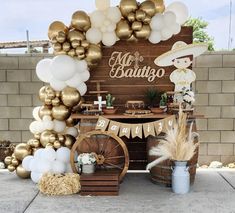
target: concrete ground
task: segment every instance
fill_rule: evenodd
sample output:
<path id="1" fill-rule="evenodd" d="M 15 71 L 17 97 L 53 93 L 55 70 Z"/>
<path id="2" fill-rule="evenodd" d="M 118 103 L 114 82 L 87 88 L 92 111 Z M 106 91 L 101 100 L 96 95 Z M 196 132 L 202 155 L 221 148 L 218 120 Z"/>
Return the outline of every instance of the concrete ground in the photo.
<path id="1" fill-rule="evenodd" d="M 78 195 L 58 197 L 48 197 L 43 195 L 38 192 L 36 185 L 29 180 L 22 180 L 11 174 L 6 171 L 0 171 L 0 213 L 42 213 L 46 212 L 51 213 L 100 213 L 147 213 L 166 213 L 170 212 L 179 213 L 235 213 L 235 170 L 219 169 L 221 170 L 200 169 L 197 173 L 196 181 L 190 193 L 186 195 L 177 195 L 172 193 L 170 188 L 166 188 L 161 186 L 155 185 L 150 182 L 148 174 L 135 174 L 131 173 L 126 176 L 125 181 L 121 184 L 119 197 L 82 197 Z"/>

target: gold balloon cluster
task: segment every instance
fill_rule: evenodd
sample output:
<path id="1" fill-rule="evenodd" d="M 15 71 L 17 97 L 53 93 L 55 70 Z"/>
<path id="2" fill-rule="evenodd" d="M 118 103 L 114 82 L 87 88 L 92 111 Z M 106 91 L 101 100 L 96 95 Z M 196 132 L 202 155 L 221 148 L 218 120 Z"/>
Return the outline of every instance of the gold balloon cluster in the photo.
<path id="1" fill-rule="evenodd" d="M 64 23 L 57 21 L 53 22 L 49 27 L 48 34 L 49 39 L 50 39 L 53 46 L 54 52 L 55 55 L 66 54 L 72 57 L 76 57 L 80 60 L 86 60 L 90 66 L 96 66 L 102 57 L 102 53 L 100 45 L 90 44 L 86 39 L 85 34 L 87 30 L 91 27 L 90 17 L 83 11 L 77 11 L 72 15 L 72 19 L 70 27 L 65 26 Z"/>
<path id="2" fill-rule="evenodd" d="M 160 1 L 161 3 L 161 8 L 165 5 L 164 4 L 163 0 L 147 0 L 143 2 L 139 5 L 136 0 L 121 0 L 120 5 L 120 10 L 124 18 L 117 24 L 116 33 L 118 37 L 122 40 L 129 40 L 127 39 L 133 40 L 133 38 L 140 39 L 148 39 L 150 35 L 151 31 L 150 25 L 151 19 L 157 12 L 163 12 L 160 8 Z"/>
<path id="3" fill-rule="evenodd" d="M 15 147 L 14 152 L 11 156 L 7 156 L 4 161 L 7 166 L 7 167 L 10 172 L 12 172 L 16 171 L 16 173 L 19 177 L 24 178 L 29 178 L 30 176 L 30 172 L 26 171 L 22 166 L 21 164 L 23 160 L 26 156 L 31 155 L 33 151 L 31 147 L 27 144 L 23 143 L 20 143 Z"/>

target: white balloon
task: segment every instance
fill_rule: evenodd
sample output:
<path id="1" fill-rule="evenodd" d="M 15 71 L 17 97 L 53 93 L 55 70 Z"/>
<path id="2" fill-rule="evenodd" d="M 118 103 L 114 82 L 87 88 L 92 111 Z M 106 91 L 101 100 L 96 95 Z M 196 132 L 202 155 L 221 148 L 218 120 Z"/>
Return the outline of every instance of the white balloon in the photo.
<path id="1" fill-rule="evenodd" d="M 55 57 L 54 57 L 51 64 L 50 69 L 51 67 L 51 72 L 54 78 L 60 81 L 65 81 L 69 79 L 75 74 L 76 70 L 76 65 L 75 60 L 71 57 L 67 55 L 59 55 Z"/>
<path id="2" fill-rule="evenodd" d="M 51 121 L 52 119 L 52 117 L 48 115 L 43 116 L 43 119 L 41 120 L 46 121 Z"/>
<path id="3" fill-rule="evenodd" d="M 108 7 L 107 14 L 108 20 L 109 18 L 112 22 L 117 23 L 120 21 L 122 16 L 120 11 L 118 7 L 110 7 L 109 9 Z"/>
<path id="4" fill-rule="evenodd" d="M 45 130 L 52 130 L 54 128 L 54 124 L 53 121 L 47 120 L 48 121 L 43 121 L 43 126 Z"/>
<path id="5" fill-rule="evenodd" d="M 55 162 L 54 160 L 52 167 L 52 171 L 54 174 L 58 174 L 65 173 L 66 169 L 66 167 L 65 163 L 64 163 L 60 161 L 56 160 Z"/>
<path id="6" fill-rule="evenodd" d="M 167 40 L 172 37 L 173 34 L 172 33 L 170 29 L 169 28 L 165 28 L 161 31 L 162 39 L 163 40 L 165 40 L 163 41 Z"/>
<path id="7" fill-rule="evenodd" d="M 42 154 L 44 151 L 44 149 L 42 148 L 38 149 L 34 154 L 34 159 L 41 159 L 42 158 Z"/>
<path id="8" fill-rule="evenodd" d="M 80 74 L 81 80 L 84 82 L 88 81 L 90 77 L 90 72 L 87 70 L 81 73 Z"/>
<path id="9" fill-rule="evenodd" d="M 151 19 L 150 26 L 152 30 L 161 30 L 164 26 L 164 22 L 163 15 L 161 14 L 157 14 Z"/>
<path id="10" fill-rule="evenodd" d="M 56 153 L 54 149 L 52 148 L 45 148 L 42 153 L 41 155 L 41 159 L 45 160 L 49 162 L 51 162 L 55 160 L 56 158 Z"/>
<path id="11" fill-rule="evenodd" d="M 65 173 L 73 173 L 73 171 L 69 162 L 66 166 L 66 170 Z"/>
<path id="12" fill-rule="evenodd" d="M 31 123 L 29 127 L 30 131 L 30 132 L 34 134 L 40 133 L 44 130 L 42 130 L 42 126 L 41 121 L 34 121 L 32 122 Z"/>
<path id="13" fill-rule="evenodd" d="M 106 27 L 106 31 L 104 32 L 108 31 L 106 32 L 114 32 L 116 28 L 116 24 L 112 23 L 110 25 Z"/>
<path id="14" fill-rule="evenodd" d="M 36 172 L 38 171 L 38 162 L 41 160 L 37 159 L 34 158 L 30 160 L 29 167 L 29 171 Z"/>
<path id="15" fill-rule="evenodd" d="M 41 174 L 47 173 L 52 171 L 52 163 L 49 161 L 45 159 L 41 160 L 38 164 L 38 172 L 43 173 Z"/>
<path id="16" fill-rule="evenodd" d="M 97 44 L 102 40 L 102 34 L 99 29 L 95 28 L 90 28 L 86 33 L 86 38 L 90 43 Z"/>
<path id="17" fill-rule="evenodd" d="M 36 172 L 31 172 L 31 179 L 34 183 L 38 183 L 40 180 L 42 176 L 42 173 Z"/>
<path id="18" fill-rule="evenodd" d="M 83 72 L 88 69 L 88 65 L 86 61 L 84 60 L 76 60 L 77 71 L 79 72 Z"/>
<path id="19" fill-rule="evenodd" d="M 64 163 L 69 163 L 70 161 L 70 149 L 66 147 L 63 147 L 59 148 L 56 152 L 56 160 L 59 161 L 63 162 Z"/>
<path id="20" fill-rule="evenodd" d="M 93 27 L 94 27 L 98 28 L 103 26 L 103 22 L 105 21 L 105 16 L 103 12 L 98 10 L 94 11 L 92 14 L 91 12 L 90 18 L 92 26 Z"/>
<path id="21" fill-rule="evenodd" d="M 116 43 L 117 39 L 115 32 L 105 32 L 107 33 L 103 33 L 102 43 L 106 46 L 112 46 Z"/>
<path id="22" fill-rule="evenodd" d="M 82 97 L 83 96 L 86 94 L 87 90 L 87 85 L 85 83 L 81 83 L 77 88 L 77 89 Z"/>
<path id="23" fill-rule="evenodd" d="M 184 3 L 180 2 L 173 2 L 173 3 L 169 5 L 166 9 L 166 11 L 171 11 L 175 13 L 176 17 L 176 22 L 181 25 L 185 23 L 187 20 L 189 16 L 189 12 L 187 7 Z"/>
<path id="24" fill-rule="evenodd" d="M 30 166 L 29 168 L 30 163 L 33 158 L 33 156 L 29 155 L 31 156 L 27 156 L 23 159 L 22 163 L 22 167 L 27 171 L 30 171 Z"/>
<path id="25" fill-rule="evenodd" d="M 53 59 L 44 59 L 40 61 L 39 62 L 36 67 L 36 73 L 39 79 L 44 82 L 47 83 L 49 83 L 52 76 L 51 72 L 50 71 L 50 67 L 52 60 Z"/>
<path id="26" fill-rule="evenodd" d="M 155 44 L 159 43 L 162 39 L 161 32 L 159 31 L 152 31 L 150 35 L 149 40 L 151 43 Z"/>
<path id="27" fill-rule="evenodd" d="M 54 120 L 53 119 L 54 127 L 54 131 L 59 132 L 57 133 L 63 132 L 66 126 L 66 123 L 64 121 Z"/>
<path id="28" fill-rule="evenodd" d="M 97 0 L 95 1 L 96 5 L 96 8 L 99 10 L 106 10 L 110 5 L 110 0 Z"/>
<path id="29" fill-rule="evenodd" d="M 177 23 L 175 23 L 175 24 L 170 27 L 170 28 L 172 32 L 172 34 L 176 35 L 176 34 L 180 33 L 181 29 L 181 26 Z"/>
<path id="30" fill-rule="evenodd" d="M 171 26 L 176 23 L 176 16 L 174 12 L 168 11 L 164 13 L 163 17 L 165 25 L 166 26 Z"/>
<path id="31" fill-rule="evenodd" d="M 53 89 L 57 91 L 61 91 L 67 86 L 65 82 L 64 81 L 60 81 L 56 79 L 53 78 L 50 83 L 50 85 Z"/>
<path id="32" fill-rule="evenodd" d="M 39 106 L 40 107 L 35 107 L 33 110 L 32 114 L 34 118 L 36 121 L 40 121 L 41 119 L 39 116 L 39 111 L 41 107 Z"/>
<path id="33" fill-rule="evenodd" d="M 83 83 L 83 80 L 81 78 L 81 73 L 76 73 L 72 78 L 67 81 L 66 82 L 66 83 L 68 86 L 76 88 L 77 87 L 82 83 Z"/>
<path id="34" fill-rule="evenodd" d="M 101 32 L 103 33 L 108 32 L 108 27 L 104 26 L 103 25 L 100 29 Z"/>
<path id="35" fill-rule="evenodd" d="M 68 134 L 74 136 L 76 138 L 78 135 L 78 129 L 74 127 L 70 127 L 66 129 L 66 134 Z"/>

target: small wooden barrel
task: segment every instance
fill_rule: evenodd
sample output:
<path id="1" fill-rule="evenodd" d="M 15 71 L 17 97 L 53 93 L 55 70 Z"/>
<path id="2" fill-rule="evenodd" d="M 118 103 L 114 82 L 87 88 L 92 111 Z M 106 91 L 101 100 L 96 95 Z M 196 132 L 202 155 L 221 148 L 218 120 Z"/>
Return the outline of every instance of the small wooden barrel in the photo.
<path id="1" fill-rule="evenodd" d="M 151 178 L 154 183 L 163 184 L 170 187 L 171 186 L 172 166 L 174 166 L 174 165 L 173 161 L 169 160 L 166 160 L 152 168 L 150 172 L 151 176 Z M 199 149 L 197 149 L 195 154 L 193 158 L 188 162 L 189 171 L 190 175 L 190 183 L 193 184 L 195 179 L 196 174 L 196 170 L 198 161 L 198 155 Z M 149 137 L 147 143 L 148 163 L 152 162 L 153 161 L 159 157 L 149 155 L 149 150 L 153 147 L 157 146 L 159 142 L 160 139 L 165 136 L 154 137 L 150 136 L 152 137 Z M 196 130 L 196 126 L 192 129 Z M 198 139 L 195 139 L 195 143 L 196 141 Z"/>

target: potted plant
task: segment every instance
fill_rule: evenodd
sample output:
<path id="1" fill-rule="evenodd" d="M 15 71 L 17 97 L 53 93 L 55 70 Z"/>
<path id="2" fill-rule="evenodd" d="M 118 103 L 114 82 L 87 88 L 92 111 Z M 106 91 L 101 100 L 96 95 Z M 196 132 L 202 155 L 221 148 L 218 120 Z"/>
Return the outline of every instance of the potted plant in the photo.
<path id="1" fill-rule="evenodd" d="M 91 174 L 95 172 L 96 155 L 93 153 L 83 153 L 79 155 L 77 159 L 79 168 L 83 169 L 82 170 L 82 173 L 87 174 Z"/>
<path id="2" fill-rule="evenodd" d="M 187 123 L 187 114 L 183 112 L 181 107 L 180 107 L 178 120 L 174 127 L 167 131 L 165 139 L 161 140 L 159 144 L 155 147 L 154 147 L 149 151 L 149 155 L 160 157 L 147 165 L 147 169 L 149 170 L 161 162 L 169 159 L 173 161 L 175 165 L 173 170 L 172 177 L 172 188 L 173 192 L 180 194 L 184 194 L 189 192 L 190 188 L 190 178 L 187 166 L 187 162 L 193 157 L 199 144 L 194 142 L 194 138 L 198 135 L 196 134 L 198 133 L 192 132 L 193 123 L 192 123 L 188 132 L 186 127 Z"/>
<path id="3" fill-rule="evenodd" d="M 147 90 L 146 93 L 145 93 L 148 104 L 148 108 L 150 109 L 152 113 L 163 113 L 164 110 L 163 109 L 159 107 L 159 103 L 161 98 L 162 93 L 158 91 L 158 90 L 154 88 L 151 88 Z"/>
<path id="4" fill-rule="evenodd" d="M 165 93 L 164 92 L 161 96 L 160 104 L 159 104 L 161 109 L 166 109 L 167 107 L 167 94 Z"/>
<path id="5" fill-rule="evenodd" d="M 114 100 L 115 102 L 115 97 L 114 97 L 110 94 L 109 93 L 106 97 L 106 108 L 103 108 L 103 112 L 106 114 L 115 114 L 117 110 L 118 109 L 113 106 L 113 104 Z"/>

